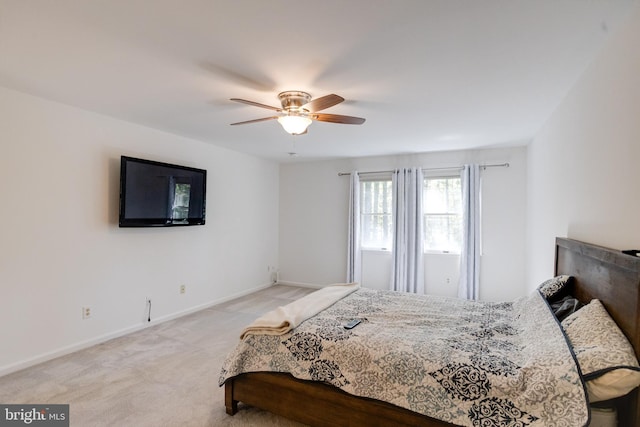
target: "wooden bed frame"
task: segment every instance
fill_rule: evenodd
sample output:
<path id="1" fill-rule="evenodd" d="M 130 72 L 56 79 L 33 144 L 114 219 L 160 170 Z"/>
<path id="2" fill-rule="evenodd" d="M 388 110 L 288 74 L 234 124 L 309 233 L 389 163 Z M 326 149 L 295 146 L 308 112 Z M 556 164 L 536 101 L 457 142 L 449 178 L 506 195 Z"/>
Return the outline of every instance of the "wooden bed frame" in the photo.
<path id="1" fill-rule="evenodd" d="M 238 410 L 238 402 L 257 407 L 312 426 L 423 426 L 436 427 L 453 425 L 381 401 L 353 396 L 327 384 L 296 379 L 287 374 L 262 372 L 243 374 L 225 381 L 225 400 L 226 412 L 233 416 Z M 633 345 L 636 354 L 640 359 L 640 259 L 611 249 L 564 238 L 556 238 L 555 275 L 566 274 L 576 277 L 574 296 L 585 303 L 594 298 L 600 299 Z M 627 395 L 612 402 L 618 409 L 619 427 L 640 425 L 640 394 L 636 389 Z"/>

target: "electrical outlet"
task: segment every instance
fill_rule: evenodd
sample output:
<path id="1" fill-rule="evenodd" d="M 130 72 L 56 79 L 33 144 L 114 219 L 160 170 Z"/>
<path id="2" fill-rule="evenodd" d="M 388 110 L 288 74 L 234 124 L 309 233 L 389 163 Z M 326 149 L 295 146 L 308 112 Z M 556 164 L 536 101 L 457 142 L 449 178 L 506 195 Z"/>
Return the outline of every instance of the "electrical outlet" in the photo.
<path id="1" fill-rule="evenodd" d="M 180 294 L 185 294 L 186 292 L 186 285 L 181 285 L 180 288 Z"/>
<path id="2" fill-rule="evenodd" d="M 83 307 L 82 308 L 82 319 L 85 320 L 91 318 L 91 307 L 87 306 Z"/>

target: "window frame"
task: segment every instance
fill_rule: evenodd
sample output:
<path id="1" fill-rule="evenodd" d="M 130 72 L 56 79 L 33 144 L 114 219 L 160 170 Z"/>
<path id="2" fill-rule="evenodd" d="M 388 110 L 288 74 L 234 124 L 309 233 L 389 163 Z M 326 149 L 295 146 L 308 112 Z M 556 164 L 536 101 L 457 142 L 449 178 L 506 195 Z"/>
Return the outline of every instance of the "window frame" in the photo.
<path id="1" fill-rule="evenodd" d="M 445 211 L 447 212 L 429 213 L 427 211 L 427 196 L 426 198 L 427 184 L 427 180 L 446 180 L 457 179 L 460 183 L 460 191 L 462 191 L 461 175 L 457 173 L 445 174 L 439 173 L 437 174 L 425 174 L 424 179 L 423 208 L 423 253 L 428 254 L 461 255 L 462 237 L 460 235 L 460 249 L 456 250 L 434 249 L 427 247 L 427 223 L 428 225 L 427 217 L 436 215 L 441 216 L 449 216 L 454 215 L 459 216 L 460 224 L 462 226 L 463 217 L 462 194 L 460 194 L 460 208 L 459 212 Z"/>
<path id="2" fill-rule="evenodd" d="M 379 173 L 374 174 L 369 174 L 365 177 L 360 177 L 360 244 L 361 250 L 368 251 L 376 251 L 389 252 L 392 250 L 393 242 L 393 200 L 392 177 L 390 173 Z M 389 244 L 387 247 L 383 246 L 365 246 L 363 237 L 364 235 L 363 229 L 364 225 L 363 200 L 365 196 L 364 184 L 368 182 L 388 182 L 389 186 L 388 194 L 390 198 L 389 213 L 377 213 L 379 215 L 388 215 L 388 220 L 391 225 L 391 236 Z M 366 213 L 370 215 L 375 215 L 375 213 Z"/>
<path id="3" fill-rule="evenodd" d="M 457 251 L 451 250 L 429 249 L 427 246 L 427 216 L 432 214 L 428 214 L 425 206 L 427 181 L 435 179 L 456 179 L 460 181 L 460 188 L 462 184 L 460 175 L 458 173 L 444 174 L 440 173 L 436 174 L 425 174 L 423 181 L 423 237 L 423 254 L 429 254 L 452 255 L 460 255 L 461 249 Z M 379 251 L 390 252 L 393 248 L 393 235 L 391 235 L 391 241 L 389 247 L 379 246 L 365 246 L 363 237 L 364 215 L 363 210 L 364 188 L 363 184 L 366 182 L 379 181 L 392 183 L 392 175 L 389 173 L 379 173 L 374 174 L 369 174 L 365 177 L 360 177 L 360 237 L 360 246 L 362 251 Z M 389 221 L 393 230 L 393 189 L 389 188 L 389 193 L 391 200 L 390 204 Z M 461 223 L 463 220 L 463 211 L 462 200 L 460 200 L 460 212 L 450 212 L 442 213 L 442 215 L 449 215 L 454 214 L 459 216 Z M 459 244 L 462 245 L 462 240 Z"/>

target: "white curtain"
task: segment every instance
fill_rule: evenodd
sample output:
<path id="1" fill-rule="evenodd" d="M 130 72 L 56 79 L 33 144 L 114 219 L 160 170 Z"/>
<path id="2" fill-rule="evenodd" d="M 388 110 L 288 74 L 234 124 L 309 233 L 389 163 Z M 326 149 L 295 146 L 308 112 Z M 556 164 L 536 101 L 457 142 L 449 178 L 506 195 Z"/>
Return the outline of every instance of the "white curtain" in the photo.
<path id="1" fill-rule="evenodd" d="M 424 266 L 423 243 L 423 212 L 422 205 L 424 180 L 422 171 L 419 167 L 410 169 L 399 169 L 394 171 L 392 179 L 393 195 L 393 223 L 394 231 L 393 242 L 391 290 L 424 294 Z"/>
<path id="2" fill-rule="evenodd" d="M 357 171 L 352 171 L 350 177 L 349 209 L 348 226 L 347 271 L 347 282 L 361 282 L 361 258 L 360 235 L 360 181 Z"/>
<path id="3" fill-rule="evenodd" d="M 458 293 L 458 297 L 476 301 L 479 297 L 480 255 L 480 167 L 476 164 L 465 165 L 461 174 L 462 184 L 463 220 L 463 236 L 461 255 L 460 277 Z"/>

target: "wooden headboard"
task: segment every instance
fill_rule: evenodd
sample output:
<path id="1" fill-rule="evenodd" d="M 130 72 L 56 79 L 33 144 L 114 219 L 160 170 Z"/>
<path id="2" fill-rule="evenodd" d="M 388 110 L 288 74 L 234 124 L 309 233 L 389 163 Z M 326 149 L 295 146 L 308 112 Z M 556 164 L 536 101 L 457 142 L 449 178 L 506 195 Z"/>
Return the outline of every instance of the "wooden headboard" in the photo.
<path id="1" fill-rule="evenodd" d="M 565 238 L 556 238 L 555 275 L 566 274 L 575 277 L 574 296 L 586 304 L 592 299 L 599 299 L 633 346 L 637 357 L 640 358 L 640 258 L 624 254 L 620 251 Z M 633 426 L 640 425 L 640 396 L 637 389 L 621 400 L 619 407 L 620 426 Z"/>

